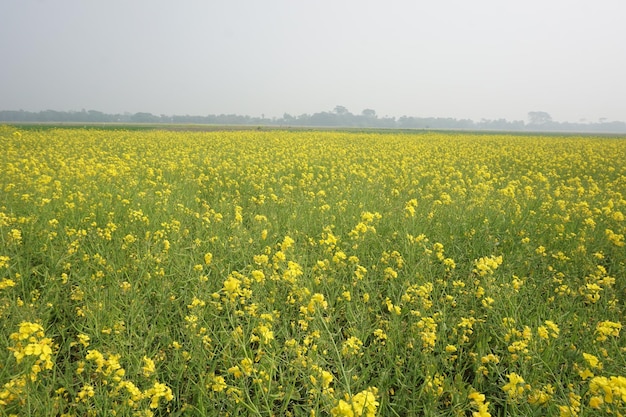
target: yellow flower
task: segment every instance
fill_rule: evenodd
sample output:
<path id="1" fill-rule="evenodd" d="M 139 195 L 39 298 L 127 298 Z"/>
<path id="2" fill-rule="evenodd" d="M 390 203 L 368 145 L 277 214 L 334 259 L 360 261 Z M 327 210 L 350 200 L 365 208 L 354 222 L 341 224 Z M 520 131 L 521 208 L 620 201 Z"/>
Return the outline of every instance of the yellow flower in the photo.
<path id="1" fill-rule="evenodd" d="M 233 302 L 235 298 L 241 294 L 241 287 L 240 289 L 241 282 L 240 280 L 231 275 L 230 274 L 223 284 L 223 288 L 228 297 Z"/>
<path id="2" fill-rule="evenodd" d="M 626 405 L 626 377 L 620 376 L 613 376 L 609 377 L 594 377 L 589 384 L 589 389 L 592 394 L 594 394 L 599 398 L 594 400 L 594 404 L 599 405 L 601 404 L 600 399 L 609 404 L 617 403 L 616 404 Z"/>
<path id="3" fill-rule="evenodd" d="M 78 341 L 78 343 L 82 344 L 84 347 L 88 347 L 89 345 L 90 337 L 87 335 L 82 333 L 77 335 Z"/>
<path id="4" fill-rule="evenodd" d="M 290 247 L 292 247 L 295 242 L 291 237 L 287 235 L 287 236 L 284 237 L 283 241 L 280 245 L 280 249 L 282 252 L 286 252 Z"/>
<path id="5" fill-rule="evenodd" d="M 269 259 L 268 255 L 264 254 L 259 254 L 261 255 L 254 255 L 253 258 L 253 262 L 258 265 L 261 266 L 267 265 L 269 263 Z"/>
<path id="6" fill-rule="evenodd" d="M 8 236 L 9 238 L 9 242 L 13 243 L 18 245 L 22 243 L 22 234 L 20 230 L 18 229 L 13 229 L 9 232 Z"/>
<path id="7" fill-rule="evenodd" d="M 473 272 L 481 276 L 493 274 L 496 269 L 502 264 L 503 260 L 502 256 L 491 256 L 489 257 L 484 257 L 474 260 L 474 267 Z"/>
<path id="8" fill-rule="evenodd" d="M 254 362 L 249 358 L 245 358 L 240 361 L 241 367 L 242 370 L 245 375 L 250 376 L 254 370 L 253 366 Z"/>
<path id="9" fill-rule="evenodd" d="M 384 279 L 387 280 L 392 280 L 398 277 L 398 273 L 391 267 L 387 267 L 384 271 Z"/>
<path id="10" fill-rule="evenodd" d="M 312 295 L 308 305 L 307 308 L 308 313 L 312 314 L 315 313 L 315 306 L 318 305 L 322 307 L 322 309 L 326 309 L 328 304 L 327 303 L 323 294 L 319 293 L 316 293 Z"/>
<path id="11" fill-rule="evenodd" d="M 150 358 L 146 356 L 143 357 L 144 365 L 142 368 L 143 374 L 146 377 L 150 377 L 156 370 L 154 361 Z"/>
<path id="12" fill-rule="evenodd" d="M 603 341 L 607 340 L 608 336 L 618 337 L 621 330 L 622 326 L 620 322 L 602 321 L 597 324 L 595 333 L 597 334 L 596 341 Z"/>
<path id="13" fill-rule="evenodd" d="M 586 379 L 594 377 L 594 374 L 587 368 L 586 368 L 582 371 L 578 371 L 579 375 L 582 378 L 580 379 L 586 380 Z"/>
<path id="14" fill-rule="evenodd" d="M 484 402 L 485 398 L 485 395 L 480 393 L 476 391 L 473 392 L 468 395 L 468 397 L 469 399 L 475 402 Z"/>
<path id="15" fill-rule="evenodd" d="M 166 385 L 162 383 L 155 382 L 152 388 L 149 389 L 144 392 L 144 397 L 151 399 L 149 407 L 152 409 L 157 409 L 159 405 L 159 401 L 162 397 L 166 402 L 172 401 L 174 397 L 171 389 Z"/>
<path id="16" fill-rule="evenodd" d="M 221 392 L 228 387 L 225 381 L 225 378 L 221 376 L 217 376 L 213 373 L 212 372 L 209 376 L 209 382 L 206 387 L 211 389 L 215 392 Z"/>
<path id="17" fill-rule="evenodd" d="M 469 394 L 468 397 L 471 401 L 471 403 L 477 410 L 472 413 L 472 417 L 491 417 L 491 415 L 488 411 L 489 402 L 485 402 L 485 395 L 475 391 Z"/>
<path id="18" fill-rule="evenodd" d="M 606 235 L 608 240 L 616 246 L 621 247 L 625 245 L 624 239 L 624 235 L 622 234 L 618 234 L 614 232 L 610 229 L 606 229 L 605 232 Z"/>
<path id="19" fill-rule="evenodd" d="M 16 285 L 15 281 L 12 280 L 12 279 L 2 278 L 4 279 L 0 280 L 0 290 L 2 290 L 6 288 L 13 287 Z"/>
<path id="20" fill-rule="evenodd" d="M 256 331 L 261 338 L 264 345 L 265 344 L 269 344 L 274 338 L 274 334 L 270 327 L 266 325 L 260 324 L 256 329 Z"/>
<path id="21" fill-rule="evenodd" d="M 227 370 L 228 373 L 232 374 L 235 378 L 239 378 L 243 376 L 243 373 L 238 366 L 235 365 Z"/>
<path id="22" fill-rule="evenodd" d="M 375 330 L 374 331 L 373 333 L 376 338 L 376 341 L 379 343 L 385 344 L 388 337 L 387 334 L 381 329 L 379 328 Z"/>
<path id="23" fill-rule="evenodd" d="M 54 364 L 52 360 L 53 346 L 52 339 L 45 337 L 43 328 L 39 323 L 26 322 L 22 322 L 19 327 L 18 332 L 13 333 L 8 337 L 15 342 L 14 346 L 9 348 L 12 351 L 17 363 L 21 363 L 24 358 L 28 356 L 36 357 L 35 363 L 31 367 L 30 379 L 35 382 L 37 375 L 44 369 L 48 370 L 52 369 Z"/>
<path id="24" fill-rule="evenodd" d="M 414 217 L 415 213 L 415 208 L 416 208 L 418 204 L 417 199 L 413 199 L 409 200 L 405 205 L 405 216 L 408 217 Z"/>
<path id="25" fill-rule="evenodd" d="M 560 331 L 559 327 L 552 321 L 550 320 L 546 320 L 544 323 L 550 330 L 551 331 L 550 336 L 554 338 L 558 338 Z"/>
<path id="26" fill-rule="evenodd" d="M 351 405 L 347 402 L 343 400 L 339 400 L 339 403 L 332 409 L 331 410 L 331 415 L 340 417 L 341 416 L 350 417 L 354 417 L 355 415 L 354 411 Z"/>
<path id="27" fill-rule="evenodd" d="M 505 384 L 502 388 L 508 395 L 510 399 L 515 401 L 521 397 L 525 389 L 525 382 L 523 378 L 519 375 L 515 373 L 511 373 L 506 376 L 509 380 L 509 383 Z"/>
<path id="28" fill-rule="evenodd" d="M 380 403 L 376 400 L 377 388 L 373 387 L 369 387 L 369 388 L 356 394 L 351 398 L 346 395 L 346 400 L 339 400 L 338 404 L 331 410 L 331 416 L 360 417 L 375 417 L 377 408 Z"/>
<path id="29" fill-rule="evenodd" d="M 422 345 L 424 349 L 433 350 L 437 339 L 437 324 L 433 317 L 424 317 L 414 325 L 421 330 L 419 333 L 422 340 Z"/>
<path id="30" fill-rule="evenodd" d="M 43 328 L 40 324 L 28 322 L 22 322 L 19 327 L 18 333 L 14 333 L 11 335 L 11 339 L 18 340 L 25 340 L 29 339 L 31 335 L 37 334 L 39 337 L 43 337 Z"/>
<path id="31" fill-rule="evenodd" d="M 528 396 L 528 400 L 529 404 L 536 405 L 542 405 L 547 403 L 552 397 L 556 389 L 550 383 L 539 390 L 535 389 Z"/>
<path id="32" fill-rule="evenodd" d="M 77 394 L 76 402 L 81 401 L 82 401 L 86 402 L 87 398 L 92 398 L 95 394 L 94 388 L 92 385 L 86 384 L 82 386 L 82 388 Z"/>
<path id="33" fill-rule="evenodd" d="M 590 354 L 584 353 L 582 353 L 583 357 L 592 369 L 602 369 L 603 365 L 596 356 Z"/>
<path id="34" fill-rule="evenodd" d="M 342 349 L 342 354 L 347 356 L 354 355 L 358 354 L 363 344 L 363 342 L 357 337 L 353 336 L 343 342 Z"/>
<path id="35" fill-rule="evenodd" d="M 492 363 L 498 364 L 500 361 L 499 357 L 493 354 L 489 354 L 482 357 L 481 358 L 481 363 L 485 364 Z"/>
<path id="36" fill-rule="evenodd" d="M 251 275 L 254 280 L 259 283 L 263 282 L 265 279 L 265 275 L 263 271 L 259 270 L 253 270 L 252 272 L 251 270 Z"/>
<path id="37" fill-rule="evenodd" d="M 491 307 L 495 300 L 491 297 L 484 297 L 486 298 L 482 299 L 481 304 L 486 308 L 493 308 Z"/>
<path id="38" fill-rule="evenodd" d="M 0 268 L 4 268 L 8 267 L 10 259 L 10 257 L 6 256 L 0 256 Z"/>
<path id="39" fill-rule="evenodd" d="M 322 382 L 322 387 L 326 389 L 329 388 L 330 385 L 333 381 L 334 377 L 333 377 L 332 373 L 331 373 L 327 371 L 323 371 L 321 372 Z"/>
<path id="40" fill-rule="evenodd" d="M 456 346 L 452 345 L 448 345 L 445 347 L 445 351 L 448 353 L 453 353 L 457 351 L 457 350 Z"/>
<path id="41" fill-rule="evenodd" d="M 589 401 L 589 406 L 592 408 L 599 409 L 600 407 L 604 402 L 604 401 L 601 396 L 592 396 Z"/>

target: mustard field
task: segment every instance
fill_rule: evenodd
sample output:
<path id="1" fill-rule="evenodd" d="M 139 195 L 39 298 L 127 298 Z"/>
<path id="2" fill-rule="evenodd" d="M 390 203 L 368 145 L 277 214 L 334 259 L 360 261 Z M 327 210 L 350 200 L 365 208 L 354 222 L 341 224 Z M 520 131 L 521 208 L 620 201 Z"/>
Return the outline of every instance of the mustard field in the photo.
<path id="1" fill-rule="evenodd" d="M 504 134 L 335 132 L 327 131 L 239 131 L 193 132 L 62 129 L 21 130 L 0 125 L 0 416 L 9 416 L 395 416 L 626 416 L 626 219 L 626 138 L 510 136 Z"/>

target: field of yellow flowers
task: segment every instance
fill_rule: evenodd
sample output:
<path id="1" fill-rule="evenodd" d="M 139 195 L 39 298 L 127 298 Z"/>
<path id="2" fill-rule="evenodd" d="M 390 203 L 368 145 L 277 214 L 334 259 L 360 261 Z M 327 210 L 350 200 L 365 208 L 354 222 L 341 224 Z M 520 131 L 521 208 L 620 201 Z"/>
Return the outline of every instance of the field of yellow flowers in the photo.
<path id="1" fill-rule="evenodd" d="M 269 131 L 190 132 L 77 129 L 19 129 L 0 127 L 0 415 L 77 416 L 229 415 L 288 416 L 534 416 L 626 415 L 626 345 L 623 328 L 626 309 L 626 141 L 622 138 L 511 136 L 498 134 Z"/>

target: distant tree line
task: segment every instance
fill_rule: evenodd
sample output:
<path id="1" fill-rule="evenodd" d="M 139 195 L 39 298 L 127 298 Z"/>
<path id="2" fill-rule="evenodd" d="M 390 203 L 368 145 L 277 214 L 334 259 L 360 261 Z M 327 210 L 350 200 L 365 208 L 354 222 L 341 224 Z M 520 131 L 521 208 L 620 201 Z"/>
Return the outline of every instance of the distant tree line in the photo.
<path id="1" fill-rule="evenodd" d="M 286 113 L 280 118 L 271 118 L 232 114 L 206 115 L 158 115 L 142 112 L 138 113 L 108 114 L 96 110 L 66 111 L 49 110 L 34 112 L 19 110 L 8 110 L 0 111 L 0 123 L 113 123 L 128 124 L 132 123 L 155 124 L 202 124 L 225 125 L 248 125 L 293 127 L 344 127 L 367 128 L 433 129 L 485 130 L 520 131 L 626 133 L 626 123 L 621 121 L 607 121 L 602 119 L 598 122 L 578 123 L 553 121 L 548 113 L 541 111 L 528 112 L 528 122 L 520 120 L 510 121 L 504 119 L 475 121 L 468 119 L 402 116 L 398 118 L 389 116 L 379 117 L 374 109 L 364 109 L 360 114 L 352 114 L 345 106 L 336 106 L 333 110 L 295 116 Z"/>

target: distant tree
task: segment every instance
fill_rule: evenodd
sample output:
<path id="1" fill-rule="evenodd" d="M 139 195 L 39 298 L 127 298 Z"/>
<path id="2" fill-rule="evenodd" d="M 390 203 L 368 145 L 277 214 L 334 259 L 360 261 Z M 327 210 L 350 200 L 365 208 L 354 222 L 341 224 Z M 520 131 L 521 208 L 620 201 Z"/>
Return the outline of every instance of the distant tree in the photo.
<path id="1" fill-rule="evenodd" d="M 504 119 L 491 120 L 483 119 L 477 123 L 469 119 L 464 119 L 403 116 L 397 119 L 389 116 L 379 117 L 372 109 L 365 109 L 358 115 L 351 114 L 344 106 L 336 106 L 335 110 L 295 116 L 285 113 L 282 118 L 263 119 L 233 114 L 210 114 L 205 116 L 193 115 L 177 115 L 169 116 L 162 114 L 158 116 L 150 113 L 140 113 L 106 114 L 96 110 L 64 111 L 47 110 L 36 112 L 20 110 L 0 110 L 0 122 L 47 122 L 54 123 L 63 122 L 96 123 L 114 122 L 121 123 L 160 123 L 241 125 L 262 124 L 305 126 L 381 127 L 388 128 L 432 129 L 480 129 L 518 131 L 530 130 L 553 131 L 625 133 L 626 123 L 621 121 L 610 121 L 601 117 L 597 123 L 591 122 L 582 123 L 554 122 L 547 112 L 528 112 L 529 124 L 522 121 L 508 121 Z"/>
<path id="2" fill-rule="evenodd" d="M 376 111 L 372 109 L 363 109 L 361 113 L 362 116 L 368 118 L 376 118 Z"/>
<path id="3" fill-rule="evenodd" d="M 104 122 L 109 121 L 110 117 L 102 112 L 94 110 L 90 110 L 87 112 L 88 116 L 87 120 L 91 122 Z"/>
<path id="4" fill-rule="evenodd" d="M 311 115 L 304 113 L 296 117 L 296 122 L 298 125 L 302 125 L 304 126 L 312 124 L 310 123 Z"/>
<path id="5" fill-rule="evenodd" d="M 316 126 L 337 126 L 341 125 L 340 121 L 340 117 L 337 113 L 323 112 L 318 112 L 320 113 L 315 113 L 310 117 L 309 121 L 311 125 Z"/>
<path id="6" fill-rule="evenodd" d="M 132 122 L 141 123 L 155 123 L 160 121 L 160 118 L 150 113 L 143 112 L 139 112 L 137 113 L 136 113 L 131 116 L 131 120 Z"/>
<path id="7" fill-rule="evenodd" d="M 542 111 L 532 111 L 528 113 L 528 119 L 530 124 L 535 125 L 544 125 L 549 123 L 552 122 L 552 118 L 549 114 L 549 113 Z"/>
<path id="8" fill-rule="evenodd" d="M 347 108 L 344 106 L 338 105 L 334 108 L 333 112 L 339 115 L 345 115 L 349 114 L 349 112 Z"/>

